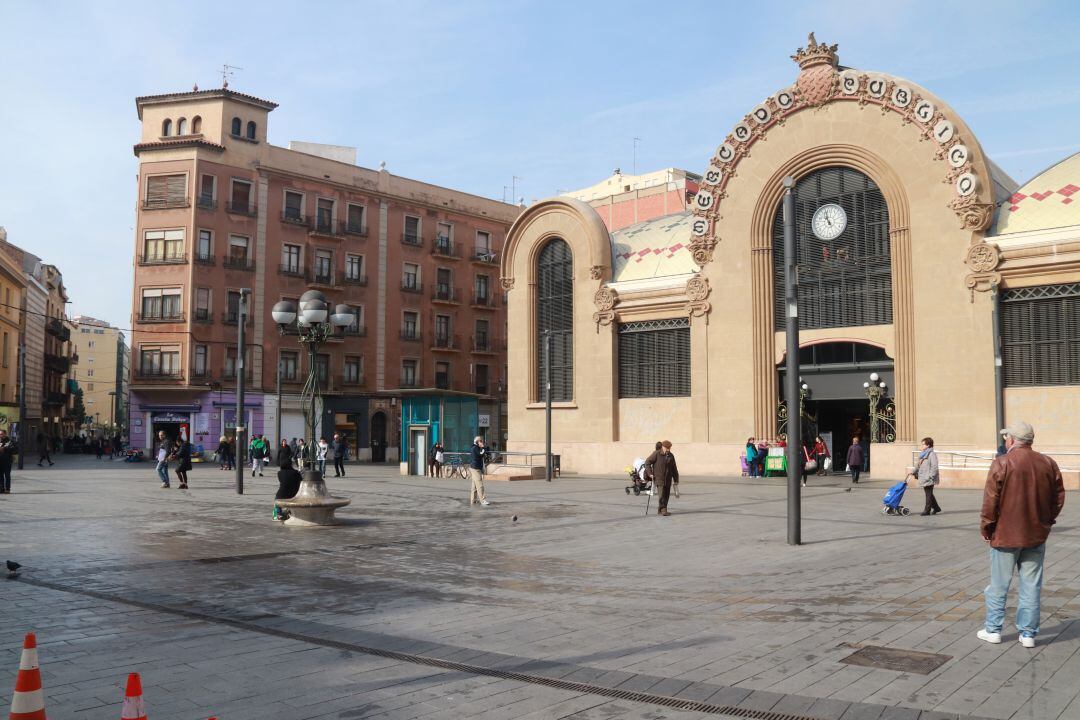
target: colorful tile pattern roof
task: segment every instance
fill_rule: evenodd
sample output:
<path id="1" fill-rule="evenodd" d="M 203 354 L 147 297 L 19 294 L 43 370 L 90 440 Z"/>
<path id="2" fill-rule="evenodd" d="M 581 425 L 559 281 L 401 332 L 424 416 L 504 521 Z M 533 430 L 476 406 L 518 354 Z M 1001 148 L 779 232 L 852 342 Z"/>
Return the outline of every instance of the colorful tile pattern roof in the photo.
<path id="1" fill-rule="evenodd" d="M 685 212 L 658 218 L 629 226 L 611 234 L 613 262 L 613 281 L 618 282 L 679 275 L 695 272 L 697 268 L 687 247 L 690 240 L 691 213 Z"/>
<path id="2" fill-rule="evenodd" d="M 1080 225 L 1080 202 L 1074 202 L 1080 198 L 1080 152 L 1047 169 L 1020 188 L 999 205 L 994 234 L 999 235 Z"/>

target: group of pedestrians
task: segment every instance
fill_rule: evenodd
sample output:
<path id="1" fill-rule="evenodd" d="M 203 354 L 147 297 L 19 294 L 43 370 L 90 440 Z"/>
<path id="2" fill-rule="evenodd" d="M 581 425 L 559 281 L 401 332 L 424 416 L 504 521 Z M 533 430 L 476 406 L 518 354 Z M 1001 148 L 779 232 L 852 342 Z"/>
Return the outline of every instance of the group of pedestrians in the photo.
<path id="1" fill-rule="evenodd" d="M 192 468 L 192 447 L 190 441 L 182 436 L 174 440 L 168 438 L 164 431 L 159 430 L 156 471 L 162 482 L 161 488 L 170 488 L 169 463 L 173 461 L 178 462 L 175 470 L 179 489 L 188 489 L 188 473 Z"/>

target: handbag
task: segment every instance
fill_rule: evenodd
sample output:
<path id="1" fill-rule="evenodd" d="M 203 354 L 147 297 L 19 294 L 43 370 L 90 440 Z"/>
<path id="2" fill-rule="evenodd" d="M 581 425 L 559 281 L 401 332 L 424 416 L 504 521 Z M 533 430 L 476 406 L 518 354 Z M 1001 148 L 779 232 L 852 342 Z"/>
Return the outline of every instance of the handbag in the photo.
<path id="1" fill-rule="evenodd" d="M 829 471 L 832 467 L 832 462 L 831 457 L 827 456 L 823 462 L 823 467 L 825 471 Z"/>
<path id="2" fill-rule="evenodd" d="M 805 463 L 805 472 L 812 472 L 817 470 L 817 461 L 812 459 Z"/>

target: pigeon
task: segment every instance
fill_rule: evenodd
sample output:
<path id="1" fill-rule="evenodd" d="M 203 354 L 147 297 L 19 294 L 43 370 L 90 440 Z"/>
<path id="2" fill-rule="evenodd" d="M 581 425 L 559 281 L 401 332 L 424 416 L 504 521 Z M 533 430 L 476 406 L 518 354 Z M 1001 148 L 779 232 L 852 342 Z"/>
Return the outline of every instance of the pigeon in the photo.
<path id="1" fill-rule="evenodd" d="M 8 579 L 15 578 L 18 574 L 19 570 L 22 566 L 18 563 L 10 560 L 6 560 L 6 565 L 8 572 Z"/>

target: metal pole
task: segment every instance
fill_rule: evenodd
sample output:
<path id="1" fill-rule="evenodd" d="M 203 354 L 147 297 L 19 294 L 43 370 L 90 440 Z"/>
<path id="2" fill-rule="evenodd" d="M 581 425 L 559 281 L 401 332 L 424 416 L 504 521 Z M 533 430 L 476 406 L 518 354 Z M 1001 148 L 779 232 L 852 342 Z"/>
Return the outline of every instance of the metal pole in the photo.
<path id="1" fill-rule="evenodd" d="M 282 364 L 280 357 L 277 366 L 277 385 L 276 389 L 277 393 L 276 435 L 275 435 L 277 447 L 280 448 L 282 438 L 281 437 L 282 392 L 281 388 Z"/>
<path id="2" fill-rule="evenodd" d="M 244 410 L 244 398 L 246 370 L 245 365 L 245 329 L 247 317 L 247 309 L 248 289 L 241 289 L 238 310 L 238 326 L 237 377 L 235 437 L 236 448 L 235 485 L 237 494 L 243 494 L 244 490 L 243 484 L 245 465 L 246 433 L 246 416 Z"/>
<path id="3" fill-rule="evenodd" d="M 794 192 L 795 179 L 789 176 L 784 178 L 783 218 L 786 324 L 786 360 L 785 393 L 788 410 L 787 475 L 788 484 L 787 499 L 787 541 L 789 545 L 801 545 L 801 496 L 802 442 L 799 352 L 798 299 L 797 259 Z"/>
<path id="4" fill-rule="evenodd" d="M 313 338 L 308 344 L 309 356 L 309 365 L 311 376 L 312 387 L 310 413 L 309 420 L 310 432 L 308 456 L 310 470 L 314 472 L 316 467 L 317 431 L 318 418 L 316 414 L 317 410 L 317 401 L 318 394 L 317 387 L 319 380 L 318 376 L 317 359 L 317 345 Z M 311 332 L 318 332 L 313 325 Z"/>
<path id="5" fill-rule="evenodd" d="M 545 393 L 546 415 L 546 481 L 551 482 L 553 473 L 552 442 L 552 369 L 551 362 L 552 336 L 550 331 L 545 331 L 545 342 L 544 350 L 545 364 Z"/>
<path id="6" fill-rule="evenodd" d="M 993 446 L 995 450 L 1001 445 L 1002 439 L 998 432 L 1005 427 L 1003 388 L 1003 369 L 1001 335 L 1001 301 L 999 284 L 994 283 L 992 287 L 992 317 L 994 364 L 995 401 L 996 424 L 994 429 L 995 441 Z"/>
<path id="7" fill-rule="evenodd" d="M 27 414 L 25 392 L 26 387 L 25 374 L 26 348 L 25 343 L 20 343 L 19 348 L 19 363 L 18 367 L 19 381 L 19 430 L 17 448 L 18 446 L 18 461 L 17 466 L 19 470 L 24 470 L 25 440 L 27 431 L 26 412 Z"/>

